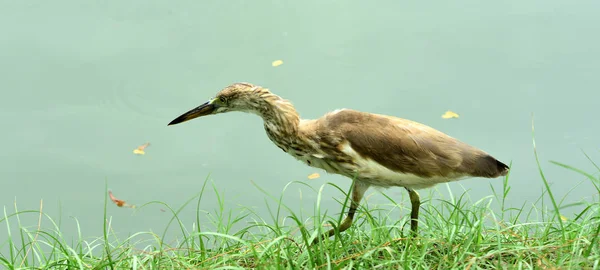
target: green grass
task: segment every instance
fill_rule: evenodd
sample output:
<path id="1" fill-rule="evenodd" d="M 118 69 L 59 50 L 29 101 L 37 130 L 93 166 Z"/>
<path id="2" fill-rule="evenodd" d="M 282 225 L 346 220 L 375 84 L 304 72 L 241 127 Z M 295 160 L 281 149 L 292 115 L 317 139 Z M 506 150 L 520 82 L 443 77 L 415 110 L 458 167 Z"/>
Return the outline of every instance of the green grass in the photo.
<path id="1" fill-rule="evenodd" d="M 577 204 L 582 211 L 566 219 L 560 211 L 573 205 L 563 205 L 565 198 L 556 198 L 535 153 L 541 181 L 544 186 L 538 202 L 516 208 L 507 205 L 510 189 L 509 175 L 503 179 L 502 191 L 491 186 L 491 196 L 472 202 L 465 193 L 445 199 L 434 197 L 433 201 L 424 201 L 421 208 L 419 236 L 413 239 L 408 238 L 408 208 L 400 207 L 406 202 L 397 201 L 385 195 L 390 205 L 373 206 L 363 203 L 350 229 L 314 246 L 307 245 L 314 237 L 339 223 L 344 215 L 328 215 L 320 210 L 320 199 L 324 188 L 331 186 L 345 195 L 346 191 L 331 183 L 326 183 L 318 191 L 311 188 L 317 196 L 312 217 L 304 217 L 282 203 L 286 189 L 298 185 L 311 187 L 302 182 L 290 182 L 280 196 L 272 196 L 257 186 L 256 192 L 264 192 L 270 216 L 264 217 L 247 208 L 231 210 L 224 207 L 224 199 L 213 184 L 212 191 L 217 195 L 218 207 L 211 216 L 202 211 L 202 197 L 211 188 L 207 179 L 200 192 L 175 210 L 163 202 L 154 201 L 141 205 L 138 209 L 158 204 L 171 212 L 172 219 L 162 233 L 140 232 L 121 240 L 112 229 L 106 207 L 114 207 L 106 198 L 104 204 L 104 236 L 97 239 L 87 240 L 78 230 L 79 240 L 70 243 L 62 237 L 59 224 L 43 212 L 43 203 L 38 210 L 16 210 L 9 214 L 6 208 L 0 221 L 7 229 L 8 239 L 0 241 L 0 250 L 8 250 L 7 254 L 0 254 L 0 267 L 11 269 L 231 269 L 243 268 L 278 269 L 397 268 L 412 269 L 477 269 L 484 268 L 589 269 L 600 268 L 600 206 L 599 202 L 581 202 Z M 600 195 L 600 179 L 592 174 L 555 161 L 554 165 L 573 171 L 573 175 L 588 178 Z M 196 207 L 196 223 L 190 231 L 179 218 L 185 207 Z M 166 235 L 170 226 L 175 226 L 180 232 L 175 242 L 167 242 Z M 21 218 L 28 215 L 35 215 L 39 220 L 33 228 L 22 224 Z M 210 231 L 202 230 L 197 224 L 207 220 L 212 224 Z M 400 217 L 389 213 L 399 209 L 406 216 Z M 341 196 L 340 204 L 348 203 L 348 197 Z M 43 224 L 52 224 L 50 229 L 39 227 Z M 590 160 L 599 173 L 600 168 Z"/>

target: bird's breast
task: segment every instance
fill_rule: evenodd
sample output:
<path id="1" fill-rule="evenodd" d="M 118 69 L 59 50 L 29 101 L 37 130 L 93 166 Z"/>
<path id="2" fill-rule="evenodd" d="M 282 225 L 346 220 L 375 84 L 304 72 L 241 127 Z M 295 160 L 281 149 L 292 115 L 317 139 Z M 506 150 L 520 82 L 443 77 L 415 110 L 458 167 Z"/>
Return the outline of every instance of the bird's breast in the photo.
<path id="1" fill-rule="evenodd" d="M 269 126 L 265 125 L 266 132 L 270 140 L 280 149 L 305 164 L 312 167 L 322 169 L 329 173 L 343 175 L 352 178 L 356 169 L 355 165 L 348 156 L 336 149 L 335 153 L 323 152 L 318 143 L 315 141 L 308 139 L 304 140 L 292 137 L 281 136 L 280 131 Z"/>
<path id="2" fill-rule="evenodd" d="M 335 174 L 339 174 L 347 176 L 351 175 L 352 168 L 349 168 L 350 164 L 348 164 L 334 160 L 328 157 L 323 156 L 319 154 L 307 154 L 299 155 L 291 151 L 290 154 L 307 165 L 316 168 L 322 169 L 329 173 Z"/>

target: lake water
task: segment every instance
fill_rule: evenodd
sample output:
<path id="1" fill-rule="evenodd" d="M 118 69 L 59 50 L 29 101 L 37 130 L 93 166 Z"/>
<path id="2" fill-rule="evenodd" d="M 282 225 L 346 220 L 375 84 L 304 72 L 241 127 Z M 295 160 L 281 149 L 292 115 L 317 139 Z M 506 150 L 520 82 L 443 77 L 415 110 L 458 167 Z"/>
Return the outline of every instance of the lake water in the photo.
<path id="1" fill-rule="evenodd" d="M 226 209 L 252 208 L 263 219 L 270 220 L 266 204 L 275 205 L 255 185 L 278 197 L 290 181 L 304 181 L 316 189 L 329 181 L 347 190 L 350 180 L 310 168 L 283 153 L 268 140 L 259 117 L 237 113 L 207 117 L 167 128 L 167 123 L 182 113 L 207 100 L 226 85 L 243 80 L 270 88 L 273 92 L 291 100 L 304 118 L 315 118 L 336 108 L 349 108 L 397 116 L 421 122 L 483 149 L 507 164 L 512 162 L 510 206 L 535 203 L 543 188 L 532 151 L 531 114 L 535 114 L 536 140 L 543 168 L 559 199 L 570 192 L 564 203 L 597 200 L 597 195 L 589 182 L 576 174 L 548 163 L 555 160 L 594 172 L 581 150 L 600 162 L 597 116 L 600 97 L 600 37 L 598 33 L 600 1 L 515 1 L 498 2 L 420 3 L 349 1 L 178 1 L 0 1 L 0 119 L 3 127 L 0 133 L 0 203 L 10 215 L 14 210 L 14 201 L 20 210 L 38 209 L 42 198 L 45 213 L 61 222 L 65 235 L 75 235 L 75 217 L 81 222 L 83 236 L 101 236 L 105 182 L 116 196 L 138 205 L 158 199 L 176 208 L 198 193 L 209 174 L 217 192 L 224 194 Z M 108 204 L 108 213 L 113 219 L 113 230 L 124 233 L 151 230 L 160 233 L 171 216 L 157 205 L 134 211 Z M 490 185 L 501 190 L 502 180 L 475 179 L 448 184 L 457 195 L 467 190 L 473 201 L 492 195 Z M 294 211 L 311 213 L 316 193 L 299 191 L 300 185 L 291 185 L 283 201 Z M 340 192 L 327 185 L 323 193 L 322 207 L 332 214 L 339 212 Z M 220 208 L 212 186 L 203 198 L 201 209 L 214 214 Z M 384 191 L 406 205 L 409 201 L 404 190 L 397 188 Z M 187 227 L 195 221 L 195 202 L 181 215 Z M 384 196 L 371 189 L 368 204 L 388 203 Z M 133 148 L 150 141 L 145 155 L 133 155 Z M 449 109 L 460 114 L 459 119 L 444 119 L 440 116 Z M 35 213 L 23 220 L 25 226 L 37 226 Z M 309 181 L 308 174 L 319 172 L 322 177 Z M 284 60 L 282 66 L 272 67 L 273 60 Z M 0 229 L 0 239 L 3 244 L 7 230 Z M 436 188 L 447 195 L 445 184 Z M 429 191 L 420 192 L 427 199 Z"/>

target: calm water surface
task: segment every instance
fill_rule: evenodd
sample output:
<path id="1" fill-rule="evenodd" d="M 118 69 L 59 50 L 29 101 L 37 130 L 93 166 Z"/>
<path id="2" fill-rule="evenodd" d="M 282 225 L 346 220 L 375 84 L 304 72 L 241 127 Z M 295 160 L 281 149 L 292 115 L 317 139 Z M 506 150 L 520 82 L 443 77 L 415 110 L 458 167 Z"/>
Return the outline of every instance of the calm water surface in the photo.
<path id="1" fill-rule="evenodd" d="M 261 85 L 294 102 L 303 118 L 314 118 L 332 110 L 344 107 L 402 117 L 422 122 L 489 152 L 502 161 L 513 164 L 509 205 L 533 204 L 541 194 L 543 185 L 536 169 L 531 140 L 531 113 L 535 114 L 537 144 L 543 167 L 559 198 L 569 193 L 566 203 L 596 200 L 591 184 L 578 175 L 552 165 L 548 160 L 558 160 L 591 172 L 593 167 L 582 153 L 582 149 L 600 163 L 597 114 L 600 97 L 599 1 L 506 1 L 490 3 L 471 1 L 458 5 L 418 2 L 379 1 L 376 6 L 365 1 L 184 1 L 174 2 L 144 1 L 5 1 L 0 1 L 0 118 L 3 127 L 0 133 L 0 205 L 12 214 L 15 202 L 20 210 L 37 209 L 42 198 L 45 212 L 62 223 L 66 236 L 74 235 L 75 217 L 80 221 L 84 236 L 101 236 L 105 183 L 117 196 L 137 205 L 156 200 L 178 207 L 199 192 L 209 173 L 215 189 L 224 195 L 226 209 L 252 208 L 263 219 L 270 220 L 266 204 L 275 205 L 255 185 L 278 197 L 288 182 L 303 181 L 317 189 L 328 181 L 348 189 L 350 180 L 308 167 L 287 156 L 269 141 L 257 116 L 234 113 L 205 118 L 172 127 L 166 126 L 174 117 L 203 102 L 229 83 L 246 81 Z M 171 216 L 157 205 L 135 211 L 108 206 L 115 231 L 125 233 L 152 230 L 160 233 Z M 502 181 L 475 178 L 448 185 L 457 195 L 466 190 L 474 201 L 492 194 L 490 185 L 500 190 Z M 295 211 L 311 214 L 316 194 L 295 184 L 288 189 L 283 201 Z M 332 213 L 339 213 L 340 192 L 329 186 L 324 189 L 322 207 Z M 212 187 L 203 198 L 201 209 L 214 214 L 220 207 Z M 404 190 L 396 188 L 385 191 L 406 206 L 409 202 Z M 181 217 L 190 229 L 196 210 L 192 204 Z M 388 203 L 384 196 L 371 189 L 370 204 Z M 133 148 L 150 141 L 144 156 L 133 155 Z M 461 114 L 459 119 L 441 119 L 447 109 Z M 35 227 L 37 218 L 33 214 L 23 225 Z M 282 66 L 271 67 L 272 60 L 283 59 Z M 322 176 L 310 181 L 307 176 L 317 171 Z M 447 195 L 447 186 L 439 185 L 436 190 Z M 3 244 L 7 230 L 0 229 L 0 239 Z"/>

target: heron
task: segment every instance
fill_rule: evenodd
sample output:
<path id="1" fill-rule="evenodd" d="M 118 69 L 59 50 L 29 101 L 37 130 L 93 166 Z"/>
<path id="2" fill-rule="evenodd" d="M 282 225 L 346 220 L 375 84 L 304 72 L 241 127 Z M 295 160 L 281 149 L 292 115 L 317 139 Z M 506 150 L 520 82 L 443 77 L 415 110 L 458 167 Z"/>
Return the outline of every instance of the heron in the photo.
<path id="1" fill-rule="evenodd" d="M 267 136 L 280 149 L 309 166 L 321 169 L 329 173 L 345 176 L 353 180 L 350 193 L 350 206 L 345 218 L 337 228 L 340 233 L 351 227 L 355 214 L 366 191 L 371 187 L 387 188 L 401 187 L 407 190 L 411 204 L 410 225 L 411 235 L 417 235 L 420 197 L 416 190 L 429 188 L 441 183 L 446 183 L 472 177 L 493 178 L 507 175 L 509 167 L 484 151 L 461 141 L 431 127 L 414 121 L 397 117 L 348 109 L 339 109 L 329 112 L 317 119 L 302 119 L 291 102 L 273 93 L 267 88 L 247 82 L 238 82 L 227 86 L 206 102 L 184 113 L 170 122 L 168 126 L 178 124 L 199 117 L 237 111 L 255 114 L 262 118 Z M 335 227 L 314 240 L 313 244 L 321 240 L 335 235 Z"/>

